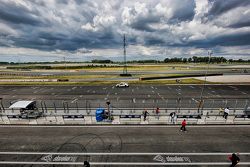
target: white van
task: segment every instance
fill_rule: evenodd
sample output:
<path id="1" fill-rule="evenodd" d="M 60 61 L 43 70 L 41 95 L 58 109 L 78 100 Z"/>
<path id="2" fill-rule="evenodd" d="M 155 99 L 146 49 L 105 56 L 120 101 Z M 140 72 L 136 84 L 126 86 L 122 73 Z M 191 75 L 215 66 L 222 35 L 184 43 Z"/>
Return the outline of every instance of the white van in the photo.
<path id="1" fill-rule="evenodd" d="M 42 115 L 42 112 L 39 112 L 38 108 L 36 106 L 36 101 L 18 101 L 14 103 L 8 108 L 15 110 L 16 109 L 20 111 L 20 116 L 23 118 L 36 118 Z"/>

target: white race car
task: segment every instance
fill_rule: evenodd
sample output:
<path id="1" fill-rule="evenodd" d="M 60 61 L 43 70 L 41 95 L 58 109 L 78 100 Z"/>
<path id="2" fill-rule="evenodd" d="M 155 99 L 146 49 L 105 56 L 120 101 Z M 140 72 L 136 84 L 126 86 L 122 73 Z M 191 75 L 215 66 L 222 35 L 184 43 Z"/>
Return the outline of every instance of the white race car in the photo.
<path id="1" fill-rule="evenodd" d="M 116 87 L 129 87 L 128 83 L 122 82 L 118 84 L 116 84 Z"/>

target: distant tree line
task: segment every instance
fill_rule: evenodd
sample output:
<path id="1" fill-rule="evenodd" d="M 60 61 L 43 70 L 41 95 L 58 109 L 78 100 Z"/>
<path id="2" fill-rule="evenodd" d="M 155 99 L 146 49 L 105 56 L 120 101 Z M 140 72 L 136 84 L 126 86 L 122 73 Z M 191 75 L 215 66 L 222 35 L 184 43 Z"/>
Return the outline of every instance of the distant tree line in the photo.
<path id="1" fill-rule="evenodd" d="M 107 64 L 113 63 L 113 61 L 106 59 L 108 60 L 101 60 L 95 59 L 90 62 L 94 63 Z"/>
<path id="2" fill-rule="evenodd" d="M 141 64 L 146 63 L 162 63 L 162 61 L 158 60 L 154 60 L 150 59 L 148 60 L 137 60 L 127 61 L 127 63 L 143 63 Z"/>
<path id="3" fill-rule="evenodd" d="M 208 63 L 209 61 L 209 57 L 204 57 L 192 56 L 194 57 L 186 58 L 180 58 L 176 57 L 172 58 L 165 58 L 163 61 L 159 60 L 147 59 L 149 60 L 137 60 L 127 61 L 128 64 L 138 63 L 142 64 L 153 63 L 153 64 L 160 63 Z M 0 62 L 0 65 L 12 65 L 25 64 L 29 65 L 38 64 L 60 64 L 65 63 L 63 64 L 72 63 L 70 64 L 77 63 L 87 63 L 104 64 L 123 63 L 121 60 L 120 62 L 116 61 L 117 62 L 108 59 L 104 60 L 101 60 L 95 59 L 91 61 L 79 62 L 72 62 L 68 61 L 64 62 L 65 61 L 44 62 Z M 237 59 L 227 59 L 223 57 L 211 57 L 210 59 L 210 63 L 235 63 L 233 62 L 240 63 L 250 63 L 250 58 L 249 60 Z M 50 69 L 50 66 L 42 66 L 39 68 L 44 69 Z M 31 68 L 33 67 L 28 67 Z"/>
<path id="4" fill-rule="evenodd" d="M 191 58 L 176 58 L 178 57 L 170 58 L 165 58 L 163 62 L 166 63 L 188 63 L 186 62 L 191 63 L 209 63 L 207 62 L 214 63 L 224 63 L 228 62 L 231 63 L 235 62 L 242 63 L 250 62 L 250 58 L 249 60 L 237 59 L 239 60 L 229 59 L 229 60 L 223 57 L 211 57 L 209 62 L 209 57 L 200 57 L 194 56 Z"/>

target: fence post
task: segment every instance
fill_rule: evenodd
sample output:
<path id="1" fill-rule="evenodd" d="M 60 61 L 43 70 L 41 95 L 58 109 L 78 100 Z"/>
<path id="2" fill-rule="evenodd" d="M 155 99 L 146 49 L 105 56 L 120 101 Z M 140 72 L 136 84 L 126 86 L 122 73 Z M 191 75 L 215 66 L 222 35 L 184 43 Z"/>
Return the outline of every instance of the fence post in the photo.
<path id="1" fill-rule="evenodd" d="M 47 107 L 45 101 L 44 102 L 44 106 L 46 114 L 48 111 L 47 112 Z"/>
<path id="2" fill-rule="evenodd" d="M 7 118 L 10 125 L 11 123 L 9 117 L 7 115 Z"/>
<path id="3" fill-rule="evenodd" d="M 75 105 L 76 103 L 77 113 L 79 113 L 78 104 L 76 101 Z"/>
<path id="4" fill-rule="evenodd" d="M 44 114 L 44 110 L 42 101 L 40 102 L 41 104 L 42 111 Z"/>
<path id="5" fill-rule="evenodd" d="M 53 102 L 55 113 L 57 113 L 57 110 L 55 102 Z"/>
<path id="6" fill-rule="evenodd" d="M 85 100 L 85 108 L 86 114 L 88 114 L 89 115 L 88 111 L 88 107 L 87 100 Z"/>
<path id="7" fill-rule="evenodd" d="M 234 108 L 234 114 L 236 111 L 236 109 L 238 101 L 236 98 Z"/>
<path id="8" fill-rule="evenodd" d="M 133 113 L 135 113 L 135 106 L 136 100 L 137 99 L 133 98 Z"/>
<path id="9" fill-rule="evenodd" d="M 247 110 L 249 103 L 249 99 L 246 99 L 246 104 L 245 102 L 244 110 Z"/>
<path id="10" fill-rule="evenodd" d="M 5 112 L 5 109 L 2 102 L 2 98 L 1 97 L 0 102 L 1 108 L 0 106 L 1 110 L 1 111 Z"/>
<path id="11" fill-rule="evenodd" d="M 91 105 L 89 101 L 88 105 L 88 109 L 90 110 L 88 110 L 90 115 L 91 113 Z"/>
<path id="12" fill-rule="evenodd" d="M 54 115 L 56 122 L 57 124 L 58 121 L 56 115 Z"/>
<path id="13" fill-rule="evenodd" d="M 228 103 L 227 98 L 225 101 L 225 108 L 226 108 Z"/>
<path id="14" fill-rule="evenodd" d="M 176 108 L 176 112 L 180 113 L 180 106 L 181 98 L 179 98 L 175 101 L 177 102 Z"/>
<path id="15" fill-rule="evenodd" d="M 213 112 L 214 100 L 215 99 L 213 99 L 211 107 L 211 112 Z"/>
<path id="16" fill-rule="evenodd" d="M 189 107 L 188 111 L 190 114 L 191 103 L 192 105 L 192 100 L 190 98 L 189 103 Z"/>
<path id="17" fill-rule="evenodd" d="M 63 105 L 64 113 L 66 113 L 65 102 L 64 100 L 62 103 Z"/>
<path id="18" fill-rule="evenodd" d="M 168 102 L 168 98 L 166 101 L 166 108 L 165 113 L 167 113 Z"/>
<path id="19" fill-rule="evenodd" d="M 226 103 L 223 99 L 222 102 L 223 104 L 224 102 L 224 108 L 228 107 L 226 105 Z"/>
<path id="20" fill-rule="evenodd" d="M 69 109 L 68 102 L 66 102 L 67 112 L 68 113 L 69 113 Z"/>

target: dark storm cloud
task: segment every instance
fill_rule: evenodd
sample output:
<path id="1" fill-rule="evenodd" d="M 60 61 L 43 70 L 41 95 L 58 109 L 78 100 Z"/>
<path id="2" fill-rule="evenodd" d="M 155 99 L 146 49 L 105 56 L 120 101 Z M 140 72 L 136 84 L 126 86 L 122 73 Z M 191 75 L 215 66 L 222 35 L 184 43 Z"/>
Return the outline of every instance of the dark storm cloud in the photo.
<path id="1" fill-rule="evenodd" d="M 210 15 L 219 15 L 226 12 L 230 10 L 241 6 L 246 7 L 244 6 L 250 5 L 250 1 L 248 0 L 210 0 L 210 3 L 212 3 L 212 7 L 209 12 Z"/>
<path id="2" fill-rule="evenodd" d="M 173 17 L 171 18 L 171 22 L 189 21 L 191 21 L 193 18 L 195 14 L 195 6 L 196 8 L 195 1 L 194 0 L 188 1 L 178 2 L 183 4 L 181 6 L 180 4 L 174 13 Z"/>
<path id="3" fill-rule="evenodd" d="M 150 45 L 148 46 L 155 45 L 164 45 L 165 43 L 165 41 L 161 39 L 157 38 L 147 38 L 145 41 L 145 45 Z"/>
<path id="4" fill-rule="evenodd" d="M 187 47 L 194 46 L 198 48 L 212 48 L 218 46 L 239 46 L 250 45 L 250 33 L 240 33 L 236 34 L 232 34 L 217 36 L 210 39 L 204 40 L 196 40 L 185 43 L 178 44 L 174 44 L 171 46 L 179 47 L 183 46 Z"/>
<path id="5" fill-rule="evenodd" d="M 237 34 L 233 34 L 217 37 L 216 37 L 210 41 L 213 45 L 230 46 L 235 46 L 246 45 L 250 45 L 250 33 L 239 33 Z"/>
<path id="6" fill-rule="evenodd" d="M 169 3 L 165 4 L 157 3 L 148 4 L 144 7 L 144 3 L 139 3 L 136 5 L 132 6 L 128 12 L 129 14 L 130 23 L 126 23 L 129 25 L 133 28 L 142 31 L 144 31 L 153 32 L 158 30 L 150 27 L 150 24 L 159 23 L 159 22 L 163 22 L 167 24 L 177 24 L 183 21 L 191 21 L 193 18 L 195 14 L 195 4 L 194 0 L 176 0 L 174 1 L 170 0 Z M 139 10 L 138 11 L 138 5 L 146 9 Z"/>
<path id="7" fill-rule="evenodd" d="M 18 5 L 14 3 L 4 1 L 0 3 L 0 19 L 5 21 L 8 22 L 16 24 L 24 24 L 37 25 L 41 24 L 41 20 L 39 20 L 38 14 L 39 14 L 38 12 L 34 10 L 32 11 L 28 10 L 25 6 Z"/>
<path id="8" fill-rule="evenodd" d="M 236 28 L 249 27 L 250 27 L 250 21 L 248 20 L 242 20 L 242 21 L 229 25 L 229 27 Z"/>
<path id="9" fill-rule="evenodd" d="M 75 2 L 79 5 L 80 5 L 86 2 L 86 0 L 75 0 Z"/>
<path id="10" fill-rule="evenodd" d="M 56 0 L 56 3 L 61 4 L 66 4 L 66 5 L 70 2 L 67 0 Z"/>

